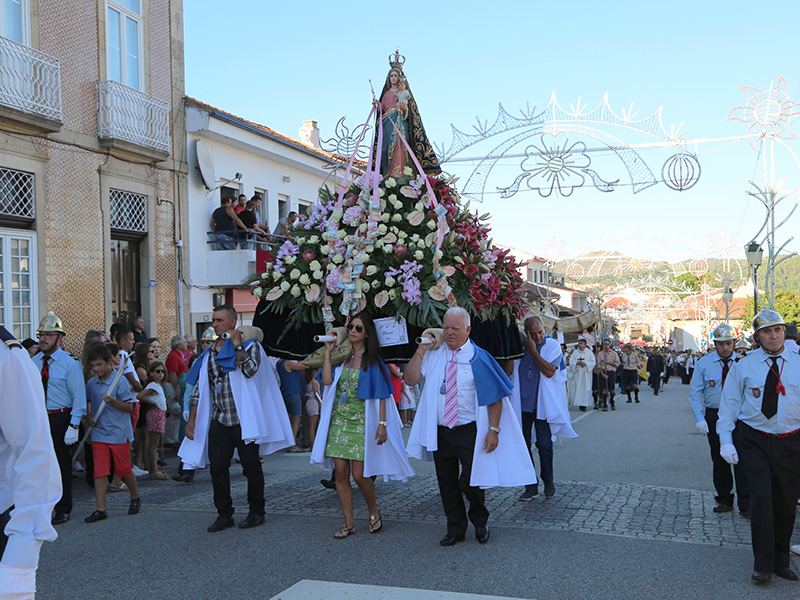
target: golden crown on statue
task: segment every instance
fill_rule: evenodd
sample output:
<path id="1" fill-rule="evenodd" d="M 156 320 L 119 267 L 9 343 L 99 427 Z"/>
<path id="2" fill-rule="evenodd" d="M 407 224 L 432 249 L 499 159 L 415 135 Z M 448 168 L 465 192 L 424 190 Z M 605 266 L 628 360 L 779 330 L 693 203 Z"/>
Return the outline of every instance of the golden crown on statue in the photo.
<path id="1" fill-rule="evenodd" d="M 393 55 L 389 55 L 388 59 L 391 68 L 396 69 L 402 71 L 404 63 L 407 58 L 399 53 L 399 46 Z"/>

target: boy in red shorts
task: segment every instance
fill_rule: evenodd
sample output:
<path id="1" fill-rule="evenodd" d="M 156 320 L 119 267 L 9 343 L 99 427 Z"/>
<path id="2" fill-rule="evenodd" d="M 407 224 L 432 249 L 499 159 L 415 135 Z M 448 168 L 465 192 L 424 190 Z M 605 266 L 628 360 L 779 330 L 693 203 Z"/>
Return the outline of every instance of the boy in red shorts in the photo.
<path id="1" fill-rule="evenodd" d="M 107 392 L 113 379 L 114 367 L 110 350 L 104 345 L 97 345 L 90 350 L 87 358 L 95 375 L 88 382 L 86 386 L 87 398 L 90 408 L 87 418 L 92 428 L 92 445 L 94 457 L 94 486 L 98 509 L 85 519 L 85 523 L 92 523 L 107 518 L 105 503 L 112 454 L 115 472 L 127 485 L 131 498 L 128 514 L 138 514 L 141 504 L 136 479 L 133 474 L 130 458 L 130 446 L 133 436 L 130 414 L 134 405 L 137 401 L 126 382 L 122 382 L 110 396 Z M 107 403 L 96 423 L 93 418 L 102 403 Z"/>

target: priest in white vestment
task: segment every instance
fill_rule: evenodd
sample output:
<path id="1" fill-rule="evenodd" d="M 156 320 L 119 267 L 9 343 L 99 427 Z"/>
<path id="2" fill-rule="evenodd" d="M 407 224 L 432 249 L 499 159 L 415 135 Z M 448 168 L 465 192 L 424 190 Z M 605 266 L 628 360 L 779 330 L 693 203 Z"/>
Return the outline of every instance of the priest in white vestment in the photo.
<path id="1" fill-rule="evenodd" d="M 484 489 L 497 486 L 510 487 L 535 483 L 536 476 L 527 454 L 521 429 L 509 401 L 512 390 L 511 382 L 494 358 L 469 339 L 471 317 L 463 308 L 453 307 L 444 315 L 444 345 L 432 350 L 432 344 L 421 344 L 406 368 L 404 375 L 406 384 L 413 386 L 424 378 L 425 382 L 407 446 L 408 453 L 415 458 L 434 461 L 444 510 L 447 520 L 447 532 L 440 545 L 451 546 L 464 540 L 469 521 L 473 522 L 477 542 L 484 543 L 489 540 L 488 511 L 484 502 Z M 462 493 L 471 505 L 467 513 Z"/>
<path id="2" fill-rule="evenodd" d="M 592 373 L 596 362 L 594 354 L 588 347 L 585 339 L 580 338 L 576 349 L 570 355 L 567 367 L 568 385 L 568 395 L 569 405 L 579 406 L 580 411 L 585 412 L 592 402 Z"/>

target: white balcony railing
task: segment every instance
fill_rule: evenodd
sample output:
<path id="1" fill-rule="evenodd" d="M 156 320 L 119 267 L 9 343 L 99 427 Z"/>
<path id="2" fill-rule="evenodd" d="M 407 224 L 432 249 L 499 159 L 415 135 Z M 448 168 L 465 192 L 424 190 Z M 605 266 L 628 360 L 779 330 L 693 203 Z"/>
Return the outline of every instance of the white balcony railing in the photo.
<path id="1" fill-rule="evenodd" d="M 51 120 L 62 122 L 60 75 L 60 65 L 58 59 L 6 38 L 0 36 L 0 104 L 27 113 L 44 117 Z"/>
<path id="2" fill-rule="evenodd" d="M 102 139 L 120 140 L 168 154 L 170 149 L 169 118 L 169 103 L 114 81 L 99 81 L 98 86 L 99 96 L 98 119 L 98 137 Z"/>

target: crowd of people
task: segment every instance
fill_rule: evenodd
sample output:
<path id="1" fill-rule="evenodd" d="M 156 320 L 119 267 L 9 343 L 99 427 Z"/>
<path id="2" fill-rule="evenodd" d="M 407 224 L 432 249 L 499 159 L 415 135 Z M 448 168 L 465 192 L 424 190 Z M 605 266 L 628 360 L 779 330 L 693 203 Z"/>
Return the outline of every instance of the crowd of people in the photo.
<path id="1" fill-rule="evenodd" d="M 269 243 L 286 239 L 291 237 L 289 230 L 298 217 L 297 213 L 292 211 L 285 217 L 280 218 L 274 230 L 270 233 L 268 223 L 262 220 L 260 207 L 264 199 L 256 193 L 249 201 L 243 193 L 236 198 L 227 196 L 221 198 L 220 206 L 213 211 L 210 220 L 210 226 L 213 237 L 213 250 L 253 249 L 266 248 Z"/>
<path id="2" fill-rule="evenodd" d="M 463 542 L 470 522 L 479 543 L 487 543 L 490 536 L 484 490 L 493 487 L 523 487 L 520 502 L 537 497 L 542 483 L 547 499 L 556 495 L 552 440 L 575 437 L 566 400 L 582 409 L 614 410 L 618 383 L 628 403 L 639 403 L 639 382 L 646 380 L 657 396 L 668 377 L 684 368 L 689 377 L 691 404 L 698 432 L 708 436 L 712 457 L 717 514 L 733 510 L 735 486 L 740 514 L 752 521 L 754 558 L 753 581 L 766 583 L 773 573 L 790 581 L 798 578 L 789 565 L 790 541 L 800 489 L 800 390 L 800 356 L 784 333 L 794 333 L 774 311 L 764 310 L 754 320 L 753 348 L 745 347 L 731 326 L 721 324 L 713 333 L 713 352 L 681 360 L 668 351 L 624 345 L 619 352 L 608 339 L 591 350 L 584 338 L 570 351 L 546 335 L 540 317 L 524 319 L 522 358 L 500 364 L 470 338 L 470 315 L 456 306 L 445 312 L 443 330 L 426 330 L 405 369 L 383 362 L 375 325 L 367 312 L 352 316 L 347 323 L 347 356 L 333 364 L 333 352 L 345 341 L 332 337 L 326 343 L 319 368 L 266 356 L 259 328 L 240 326 L 235 308 L 224 304 L 213 309 L 212 324 L 198 343 L 190 336 L 173 335 L 165 361 L 159 339 L 148 337 L 138 316 L 131 329 L 115 324 L 109 336 L 98 330 L 87 331 L 80 360 L 63 350 L 67 330 L 52 311 L 40 321 L 36 351 L 17 374 L 41 401 L 47 415 L 30 419 L 29 426 L 46 417 L 49 424 L 29 433 L 40 440 L 43 427 L 49 434 L 49 459 L 26 468 L 43 480 L 51 519 L 30 537 L 38 543 L 56 537 L 53 528 L 72 517 L 72 471 L 85 469 L 77 460 L 80 450 L 96 499 L 96 510 L 83 519 L 90 524 L 107 518 L 106 494 L 126 490 L 130 496 L 129 515 L 139 514 L 142 503 L 136 476 L 168 481 L 159 454 L 164 447 L 178 448 L 181 466 L 173 480 L 192 482 L 195 470 L 209 467 L 217 518 L 207 529 L 216 533 L 233 526 L 235 509 L 230 492 L 230 466 L 235 455 L 247 480 L 248 516 L 237 524 L 243 530 L 265 523 L 263 456 L 279 451 L 311 451 L 310 462 L 333 470 L 332 481 L 322 481 L 335 490 L 345 522 L 333 535 L 341 540 L 355 534 L 353 478 L 368 508 L 370 534 L 384 530 L 374 479 L 405 481 L 415 474 L 408 457 L 433 461 L 447 526 L 442 547 Z M 0 584 L 30 585 L 32 559 L 15 558 L 13 538 L 0 564 Z M 4 538 L 25 530 L 26 506 L 6 507 Z M 0 369 L 5 369 L 11 347 L 16 362 L 25 350 L 1 329 L 8 346 L 0 357 Z M 0 445 L 15 438 L 4 425 Z M 401 428 L 410 424 L 412 429 L 405 444 Z M 300 433 L 305 410 L 308 434 Z M 8 492 L 0 489 L 0 499 L 8 505 Z M 20 480 L 28 471 L 16 464 Z"/>

